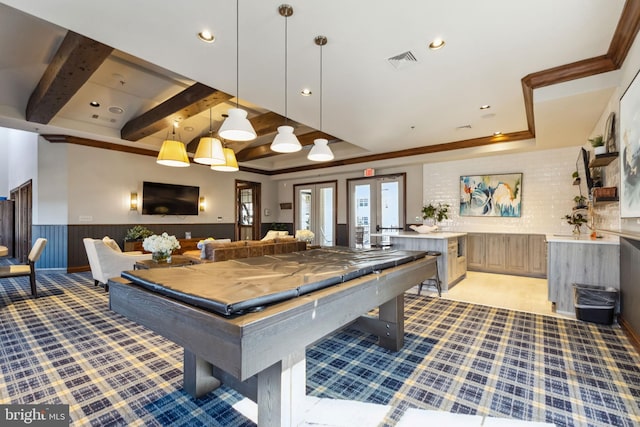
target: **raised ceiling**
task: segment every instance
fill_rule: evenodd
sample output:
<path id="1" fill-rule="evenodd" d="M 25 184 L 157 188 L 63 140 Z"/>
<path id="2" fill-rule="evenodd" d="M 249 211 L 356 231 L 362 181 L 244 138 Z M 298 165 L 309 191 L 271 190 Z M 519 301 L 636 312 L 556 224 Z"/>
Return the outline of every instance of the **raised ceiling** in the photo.
<path id="1" fill-rule="evenodd" d="M 323 94 L 322 129 L 336 155 L 336 162 L 320 165 L 306 160 L 306 152 L 275 155 L 267 149 L 279 124 L 284 124 L 284 19 L 278 13 L 279 2 L 267 0 L 239 0 L 239 45 L 236 38 L 236 1 L 191 0 L 180 4 L 152 1 L 9 0 L 0 5 L 0 126 L 39 132 L 51 140 L 127 150 L 154 156 L 175 119 L 180 122 L 179 134 L 194 152 L 198 137 L 208 132 L 210 107 L 215 131 L 220 125 L 224 113 L 238 101 L 246 109 L 260 136 L 251 143 L 230 143 L 244 169 L 276 173 L 347 164 L 357 165 L 391 157 L 395 164 L 476 155 L 483 149 L 533 150 L 584 144 L 619 82 L 617 71 L 639 29 L 640 0 L 565 0 L 450 2 L 419 0 L 401 2 L 293 2 L 294 15 L 288 18 L 287 114 L 303 144 L 309 144 L 320 135 L 319 50 L 313 39 L 322 33 L 330 40 L 323 50 Z M 217 37 L 213 44 L 202 43 L 195 35 L 206 28 Z M 446 40 L 446 47 L 436 51 L 428 50 L 428 43 L 438 36 Z M 236 82 L 236 46 L 239 50 L 239 78 Z M 302 88 L 311 88 L 313 96 L 300 96 Z M 85 73 L 78 72 L 64 75 L 65 66 Z M 388 61 L 397 56 L 414 60 Z M 90 107 L 90 101 L 99 101 L 100 107 Z"/>

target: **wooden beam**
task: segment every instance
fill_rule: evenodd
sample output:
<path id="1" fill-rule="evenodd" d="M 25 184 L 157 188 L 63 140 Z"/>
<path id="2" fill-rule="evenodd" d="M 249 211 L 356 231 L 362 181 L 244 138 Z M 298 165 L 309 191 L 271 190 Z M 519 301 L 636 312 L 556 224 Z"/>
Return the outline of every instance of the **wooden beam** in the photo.
<path id="1" fill-rule="evenodd" d="M 46 125 L 64 106 L 87 81 L 112 52 L 113 48 L 73 32 L 69 30 L 56 53 L 30 97 L 26 109 L 26 120 Z"/>
<path id="2" fill-rule="evenodd" d="M 270 150 L 270 143 L 247 148 L 241 151 L 236 154 L 236 157 L 239 162 L 244 161 L 249 161 L 283 154 Z M 308 133 L 300 135 L 297 135 L 299 141 L 302 146 L 312 145 L 315 139 L 322 138 L 332 141 L 337 141 L 338 139 L 325 133 L 318 131 L 313 131 Z"/>
<path id="3" fill-rule="evenodd" d="M 277 132 L 277 128 L 285 124 L 285 117 L 273 112 L 268 112 L 249 119 L 256 132 L 258 137 Z M 294 129 L 300 125 L 298 123 L 290 120 L 288 120 L 287 125 L 294 127 Z"/>
<path id="4" fill-rule="evenodd" d="M 640 0 L 626 0 L 622 13 L 611 42 L 607 55 L 615 65 L 616 69 L 621 67 L 640 29 Z"/>
<path id="5" fill-rule="evenodd" d="M 403 157 L 433 153 L 495 144 L 530 139 L 534 137 L 529 131 L 519 131 L 495 136 L 484 137 L 426 146 L 415 148 L 377 154 L 333 161 L 329 162 L 317 163 L 295 167 L 271 171 L 268 175 L 274 175 L 318 169 L 329 167 L 349 165 Z"/>
<path id="6" fill-rule="evenodd" d="M 200 83 L 195 84 L 141 115 L 129 121 L 121 130 L 121 138 L 125 140 L 136 141 L 153 134 L 164 129 L 170 129 L 176 119 L 184 120 L 200 113 L 230 99 L 231 95 L 225 93 L 209 87 Z"/>

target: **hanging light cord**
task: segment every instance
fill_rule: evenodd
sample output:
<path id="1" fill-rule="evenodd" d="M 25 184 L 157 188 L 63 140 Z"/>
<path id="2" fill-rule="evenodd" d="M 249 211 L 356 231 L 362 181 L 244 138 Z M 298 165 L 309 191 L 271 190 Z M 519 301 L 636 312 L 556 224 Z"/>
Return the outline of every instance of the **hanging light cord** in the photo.
<path id="1" fill-rule="evenodd" d="M 287 65 L 288 63 L 288 42 L 287 44 L 288 38 L 288 16 L 285 16 L 285 56 L 284 54 L 285 62 L 285 74 L 284 72 L 285 80 L 285 91 L 284 89 L 285 97 L 285 126 L 288 121 L 287 98 L 288 99 L 287 77 L 288 69 Z"/>
<path id="2" fill-rule="evenodd" d="M 236 108 L 239 108 L 239 0 L 236 0 Z"/>
<path id="3" fill-rule="evenodd" d="M 321 43 L 320 48 L 320 101 L 320 129 L 318 130 L 322 131 L 323 115 L 323 61 L 323 46 Z"/>

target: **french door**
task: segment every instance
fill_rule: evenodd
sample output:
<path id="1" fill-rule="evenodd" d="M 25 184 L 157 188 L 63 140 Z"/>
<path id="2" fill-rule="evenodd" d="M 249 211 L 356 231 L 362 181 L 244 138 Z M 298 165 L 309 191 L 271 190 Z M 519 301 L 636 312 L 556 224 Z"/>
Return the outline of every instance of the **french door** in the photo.
<path id="1" fill-rule="evenodd" d="M 362 247 L 367 248 L 376 243 L 379 239 L 373 239 L 371 234 L 387 231 L 400 231 L 404 229 L 405 207 L 405 174 L 348 180 L 349 202 L 349 241 L 351 247 Z"/>
<path id="2" fill-rule="evenodd" d="M 336 205 L 337 184 L 335 181 L 318 183 L 302 184 L 294 185 L 294 230 L 300 230 L 304 229 L 311 230 L 314 234 L 314 238 L 311 243 L 312 245 L 329 246 L 335 246 L 335 234 L 337 218 Z"/>
<path id="3" fill-rule="evenodd" d="M 261 221 L 260 216 L 260 202 L 261 184 L 254 182 L 236 180 L 236 222 L 235 239 L 240 240 L 251 239 L 256 240 L 260 239 L 260 225 Z"/>

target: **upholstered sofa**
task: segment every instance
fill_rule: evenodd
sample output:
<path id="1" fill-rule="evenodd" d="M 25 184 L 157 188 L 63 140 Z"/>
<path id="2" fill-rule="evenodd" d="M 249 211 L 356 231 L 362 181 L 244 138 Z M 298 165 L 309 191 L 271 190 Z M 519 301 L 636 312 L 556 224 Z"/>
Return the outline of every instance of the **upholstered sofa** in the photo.
<path id="1" fill-rule="evenodd" d="M 212 262 L 269 255 L 280 254 L 306 250 L 308 244 L 296 240 L 292 237 L 281 237 L 283 238 L 269 239 L 257 241 L 253 240 L 248 240 L 228 242 L 221 242 L 216 240 L 204 242 L 201 250 L 184 252 L 183 255 L 206 262 Z"/>

